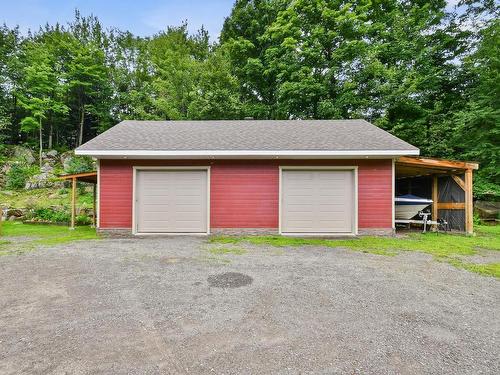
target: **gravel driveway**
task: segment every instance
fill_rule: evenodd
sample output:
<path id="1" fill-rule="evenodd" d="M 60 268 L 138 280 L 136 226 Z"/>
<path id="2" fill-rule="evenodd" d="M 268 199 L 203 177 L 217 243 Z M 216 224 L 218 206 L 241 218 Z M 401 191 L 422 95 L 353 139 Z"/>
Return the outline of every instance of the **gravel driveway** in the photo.
<path id="1" fill-rule="evenodd" d="M 180 374 L 184 373 L 251 374 L 267 373 L 388 374 L 500 374 L 499 349 L 500 285 L 499 280 L 456 269 L 420 253 L 406 253 L 393 257 L 368 254 L 346 250 L 309 247 L 286 249 L 244 245 L 239 254 L 213 254 L 214 245 L 199 237 L 112 239 L 83 242 L 43 249 L 23 255 L 0 257 L 0 374 L 61 374 Z"/>

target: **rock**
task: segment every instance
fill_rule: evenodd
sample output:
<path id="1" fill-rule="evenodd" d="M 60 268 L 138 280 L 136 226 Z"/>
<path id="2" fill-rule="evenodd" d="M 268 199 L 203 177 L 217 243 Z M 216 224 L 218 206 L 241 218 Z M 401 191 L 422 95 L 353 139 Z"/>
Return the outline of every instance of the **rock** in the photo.
<path id="1" fill-rule="evenodd" d="M 8 173 L 9 172 L 11 168 L 11 164 L 9 163 L 5 163 L 7 164 L 4 164 L 0 170 L 0 174 L 4 175 Z"/>
<path id="2" fill-rule="evenodd" d="M 34 156 L 32 151 L 28 148 L 20 146 L 15 146 L 14 149 L 13 155 L 15 159 L 19 161 L 28 165 L 32 165 L 36 162 L 36 158 Z"/>
<path id="3" fill-rule="evenodd" d="M 9 222 L 10 221 L 13 221 L 17 219 L 17 217 L 15 216 L 12 216 L 8 217 Z"/>
<path id="4" fill-rule="evenodd" d="M 54 169 L 49 163 L 45 163 L 40 169 L 42 173 L 43 175 L 43 173 L 47 174 L 52 172 Z"/>
<path id="5" fill-rule="evenodd" d="M 84 215 L 90 217 L 92 216 L 93 210 L 92 208 L 84 207 L 77 207 L 76 214 L 79 215 Z"/>
<path id="6" fill-rule="evenodd" d="M 71 166 L 70 164 L 73 157 L 73 152 L 71 151 L 69 151 L 64 153 L 60 155 L 61 161 L 62 166 L 63 164 L 63 169 L 65 170 L 69 170 Z"/>
<path id="7" fill-rule="evenodd" d="M 47 152 L 46 155 L 48 157 L 55 158 L 58 154 L 57 150 L 51 150 Z"/>
<path id="8" fill-rule="evenodd" d="M 50 187 L 54 185 L 50 179 L 54 177 L 54 176 L 48 173 L 41 173 L 31 177 L 26 183 L 25 185 L 25 189 L 30 190 L 47 187 Z"/>
<path id="9" fill-rule="evenodd" d="M 11 217 L 20 217 L 24 216 L 25 213 L 23 209 L 18 209 L 15 208 L 11 209 L 7 209 L 6 216 L 10 218 Z"/>
<path id="10" fill-rule="evenodd" d="M 486 220 L 494 220 L 500 217 L 500 202 L 486 201 L 476 201 L 474 205 L 474 211 L 478 214 L 481 219 Z"/>

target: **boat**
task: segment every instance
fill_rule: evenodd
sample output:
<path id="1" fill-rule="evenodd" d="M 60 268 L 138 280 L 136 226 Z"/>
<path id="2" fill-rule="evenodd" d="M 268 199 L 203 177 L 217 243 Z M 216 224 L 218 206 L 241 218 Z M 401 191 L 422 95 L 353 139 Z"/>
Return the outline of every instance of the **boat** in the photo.
<path id="1" fill-rule="evenodd" d="M 422 198 L 411 194 L 401 195 L 402 196 L 395 197 L 395 218 L 398 219 L 408 220 L 411 219 L 434 202 L 430 199 Z"/>

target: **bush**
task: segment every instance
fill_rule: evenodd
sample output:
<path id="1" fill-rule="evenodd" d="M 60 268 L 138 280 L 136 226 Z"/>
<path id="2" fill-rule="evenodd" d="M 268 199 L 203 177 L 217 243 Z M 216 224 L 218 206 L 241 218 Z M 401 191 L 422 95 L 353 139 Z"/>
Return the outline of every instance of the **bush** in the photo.
<path id="1" fill-rule="evenodd" d="M 65 166 L 64 172 L 69 174 L 86 172 L 95 170 L 94 162 L 91 157 L 83 156 L 72 156 Z"/>
<path id="2" fill-rule="evenodd" d="M 6 188 L 10 190 L 14 190 L 23 189 L 27 181 L 31 176 L 35 175 L 38 171 L 38 167 L 30 166 L 31 167 L 24 166 L 20 164 L 13 164 L 9 170 L 6 174 Z"/>
<path id="3" fill-rule="evenodd" d="M 55 210 L 51 208 L 37 208 L 32 211 L 31 215 L 29 215 L 31 219 L 44 221 L 48 221 L 56 223 L 68 223 L 70 220 L 70 215 L 68 212 Z"/>
<path id="4" fill-rule="evenodd" d="M 78 215 L 75 219 L 76 224 L 79 225 L 90 225 L 91 223 L 91 218 L 85 215 Z"/>

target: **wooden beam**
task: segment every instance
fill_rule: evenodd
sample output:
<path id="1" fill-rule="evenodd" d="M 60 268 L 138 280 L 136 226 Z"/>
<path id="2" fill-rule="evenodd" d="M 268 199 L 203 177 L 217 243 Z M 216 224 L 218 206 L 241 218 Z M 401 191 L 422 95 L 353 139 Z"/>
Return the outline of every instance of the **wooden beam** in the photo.
<path id="1" fill-rule="evenodd" d="M 74 229 L 75 227 L 76 206 L 76 189 L 77 181 L 76 177 L 72 177 L 72 184 L 71 203 L 71 222 L 70 229 Z"/>
<path id="2" fill-rule="evenodd" d="M 465 227 L 467 234 L 473 234 L 473 173 L 472 169 L 468 169 L 465 173 Z"/>
<path id="3" fill-rule="evenodd" d="M 414 157 L 400 156 L 396 161 L 396 163 L 400 164 L 434 168 L 435 167 L 439 168 L 460 169 L 464 170 L 471 169 L 478 169 L 479 166 L 478 163 L 470 162 L 466 162 L 450 160 L 437 159 L 433 158 L 418 157 Z"/>
<path id="4" fill-rule="evenodd" d="M 97 172 L 95 171 L 90 171 L 92 172 L 87 172 L 72 174 L 62 175 L 57 178 L 61 179 L 70 179 L 84 177 L 90 177 L 97 176 Z"/>
<path id="5" fill-rule="evenodd" d="M 455 175 L 451 175 L 451 176 L 456 183 L 465 191 L 466 190 L 465 187 L 465 183 L 459 176 Z"/>
<path id="6" fill-rule="evenodd" d="M 465 203 L 461 202 L 452 202 L 446 203 L 442 202 L 437 204 L 437 209 L 449 209 L 453 210 L 457 209 L 465 209 Z"/>
<path id="7" fill-rule="evenodd" d="M 432 181 L 432 201 L 433 199 L 432 210 L 431 214 L 432 216 L 432 220 L 436 221 L 438 218 L 438 177 L 434 174 Z"/>

